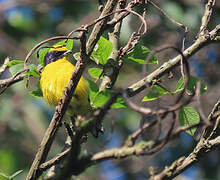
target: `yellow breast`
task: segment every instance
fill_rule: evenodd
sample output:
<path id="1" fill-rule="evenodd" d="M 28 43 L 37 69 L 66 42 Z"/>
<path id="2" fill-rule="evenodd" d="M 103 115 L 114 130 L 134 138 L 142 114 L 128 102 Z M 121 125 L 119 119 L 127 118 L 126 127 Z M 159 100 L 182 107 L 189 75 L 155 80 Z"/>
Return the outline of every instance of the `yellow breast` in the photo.
<path id="1" fill-rule="evenodd" d="M 51 63 L 46 66 L 41 74 L 40 85 L 43 93 L 43 97 L 47 100 L 50 105 L 56 106 L 58 102 L 61 98 L 62 97 L 64 88 L 66 87 L 69 81 L 74 70 L 74 66 L 68 61 L 66 57 Z M 88 112 L 90 107 L 88 97 L 89 99 L 89 91 L 87 83 L 82 77 L 79 82 L 71 101 L 67 112 L 70 115 L 84 115 Z"/>

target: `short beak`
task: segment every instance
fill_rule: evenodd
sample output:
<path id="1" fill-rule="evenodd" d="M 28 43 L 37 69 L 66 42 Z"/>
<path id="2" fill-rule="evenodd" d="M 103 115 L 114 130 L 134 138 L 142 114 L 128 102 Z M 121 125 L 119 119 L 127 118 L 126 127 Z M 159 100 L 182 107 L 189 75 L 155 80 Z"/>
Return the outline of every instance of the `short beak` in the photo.
<path id="1" fill-rule="evenodd" d="M 64 52 L 63 55 L 64 56 L 66 56 L 72 53 L 72 51 L 70 50 L 68 50 Z"/>

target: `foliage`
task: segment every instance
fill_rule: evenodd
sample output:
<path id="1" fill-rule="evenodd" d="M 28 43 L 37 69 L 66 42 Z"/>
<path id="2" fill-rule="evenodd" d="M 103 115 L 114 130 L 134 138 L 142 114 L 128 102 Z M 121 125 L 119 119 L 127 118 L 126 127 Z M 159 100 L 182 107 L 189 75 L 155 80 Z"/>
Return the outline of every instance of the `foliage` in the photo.
<path id="1" fill-rule="evenodd" d="M 44 66 L 44 57 L 52 45 L 57 44 L 65 46 L 75 54 L 70 60 L 76 62 L 79 58 L 79 42 L 71 39 L 47 43 L 42 45 L 47 47 L 40 49 L 38 58 L 32 56 L 27 65 L 29 71 L 24 71 L 24 61 L 25 57 L 32 47 L 46 38 L 66 34 L 83 24 L 89 24 L 97 15 L 98 3 L 87 1 L 74 2 L 71 6 L 68 1 L 35 2 L 20 4 L 14 4 L 8 9 L 1 4 L 9 0 L 0 1 L 0 6 L 5 8 L 0 9 L 1 19 L 0 24 L 2 28 L 0 35 L 1 42 L 0 51 L 1 65 L 6 55 L 13 58 L 7 63 L 8 69 L 0 77 L 0 81 L 12 76 L 25 75 L 24 81 L 11 86 L 1 95 L 0 122 L 0 139 L 1 149 L 13 149 L 17 152 L 16 156 L 5 151 L 1 153 L 1 161 L 6 167 L 12 164 L 10 169 L 0 169 L 0 178 L 11 179 L 24 179 L 30 167 L 38 145 L 48 124 L 54 110 L 46 104 L 42 98 L 42 93 L 39 83 L 40 74 L 38 65 Z M 99 87 L 105 75 L 104 71 L 111 55 L 114 45 L 105 33 L 100 38 L 93 51 L 84 74 L 87 79 L 90 89 L 90 103 L 95 108 L 101 108 L 119 88 L 126 88 L 142 79 L 142 68 L 145 68 L 148 75 L 170 59 L 176 56 L 176 52 L 164 51 L 149 57 L 160 44 L 180 44 L 184 32 L 148 4 L 147 9 L 148 31 L 135 46 L 122 57 L 123 65 L 113 89 L 107 89 L 100 91 Z M 156 115 L 143 115 L 134 111 L 125 101 L 123 96 L 119 96 L 111 106 L 111 110 L 105 118 L 104 125 L 105 133 L 96 140 L 89 135 L 87 143 L 83 143 L 82 150 L 86 149 L 88 154 L 111 148 L 120 147 L 129 136 L 144 124 L 154 122 Z M 207 116 L 216 100 L 219 93 L 219 64 L 217 60 L 219 56 L 219 44 L 205 46 L 189 59 L 190 71 L 190 79 L 183 96 L 187 97 L 193 93 L 200 82 L 201 107 Z M 181 75 L 179 66 L 171 71 L 174 77 L 170 79 L 164 74 L 161 78 L 150 86 L 146 80 L 147 91 L 129 99 L 140 108 L 150 108 L 155 110 L 175 104 L 176 97 L 180 95 L 184 89 L 184 77 L 179 78 Z M 185 0 L 178 2 L 167 0 L 157 2 L 160 7 L 171 17 L 187 26 L 191 32 L 187 34 L 186 47 L 193 43 L 199 28 L 205 5 L 199 2 L 190 2 Z M 108 161 L 89 168 L 76 179 L 102 179 L 100 178 L 113 179 L 120 176 L 125 179 L 131 179 L 146 178 L 148 164 L 143 166 L 140 162 L 138 169 L 131 165 L 139 162 L 136 158 L 131 158 L 119 163 Z M 185 152 L 192 151 L 193 138 L 196 131 L 196 127 L 180 134 L 174 143 L 172 141 L 155 156 L 147 160 L 149 164 L 159 167 L 164 167 L 170 164 Z M 184 176 L 193 179 L 218 179 L 219 161 L 218 157 L 219 151 L 215 151 L 197 165 L 192 167 Z M 178 111 L 178 123 L 174 125 L 183 127 L 200 123 L 200 114 L 193 98 L 189 104 L 184 104 Z M 120 53 L 133 32 L 137 32 L 138 27 L 136 16 L 132 15 L 123 20 L 120 36 L 119 47 Z M 150 128 L 137 139 L 144 142 L 163 138 L 170 126 L 168 117 L 157 124 L 162 128 Z M 61 151 L 66 134 L 61 130 L 54 141 L 50 156 L 54 156 Z M 218 23 L 220 15 L 216 10 L 219 6 L 214 7 L 210 28 Z M 143 7 L 135 7 L 135 11 L 142 15 Z M 30 89 L 25 89 L 25 82 L 28 77 Z M 19 157 L 25 157 L 25 162 L 20 163 Z M 145 156 L 138 156 L 142 161 L 146 160 Z M 87 34 L 91 33 L 90 27 Z M 134 154 L 141 153 L 137 150 Z"/>

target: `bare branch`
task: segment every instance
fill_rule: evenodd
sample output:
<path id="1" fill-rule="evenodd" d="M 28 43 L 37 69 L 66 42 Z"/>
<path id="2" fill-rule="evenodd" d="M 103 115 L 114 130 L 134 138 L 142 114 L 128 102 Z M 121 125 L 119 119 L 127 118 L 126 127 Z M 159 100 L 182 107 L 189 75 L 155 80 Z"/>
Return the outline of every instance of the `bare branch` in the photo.
<path id="1" fill-rule="evenodd" d="M 206 32 L 208 29 L 207 27 L 210 20 L 210 19 L 214 5 L 215 5 L 215 0 L 208 0 L 206 5 L 205 6 L 205 10 L 204 14 L 202 18 L 200 29 L 199 36 L 202 36 L 206 34 Z"/>
<path id="2" fill-rule="evenodd" d="M 100 85 L 99 90 L 100 91 L 104 90 L 104 89 L 113 87 L 118 75 L 120 67 L 122 66 L 122 62 L 119 61 L 119 39 L 122 22 L 122 20 L 115 24 L 114 28 L 111 28 L 109 34 L 109 41 L 112 42 L 113 46 L 113 49 L 111 54 L 103 70 L 103 79 Z M 124 8 L 126 4 L 127 3 L 123 0 L 117 3 L 116 10 L 117 11 Z M 118 13 L 114 15 L 114 17 L 118 15 Z"/>
<path id="3" fill-rule="evenodd" d="M 218 136 L 214 139 L 210 139 L 214 133 L 216 129 L 219 124 L 220 120 L 220 116 L 219 115 L 216 119 L 214 126 L 209 126 L 205 128 L 201 138 L 200 139 L 200 140 L 192 152 L 188 157 L 182 157 L 175 161 L 168 167 L 167 167 L 161 172 L 151 177 L 150 180 L 154 180 L 171 179 L 175 177 L 188 168 L 197 162 L 205 155 L 209 152 L 213 151 L 214 150 L 218 147 L 220 146 L 220 136 Z M 212 116 L 214 112 L 218 111 L 220 107 L 220 101 L 218 101 L 211 112 L 209 117 L 211 117 Z M 174 134 L 174 138 L 175 136 L 177 132 L 175 133 Z M 211 130 L 211 133 L 207 133 L 210 132 Z M 180 131 L 179 129 L 179 131 L 178 134 Z"/>
<path id="4" fill-rule="evenodd" d="M 7 67 L 7 63 L 8 64 L 10 60 L 8 56 L 7 59 L 6 57 L 3 64 L 0 68 L 0 77 L 4 71 L 5 71 Z"/>
<path id="5" fill-rule="evenodd" d="M 128 96 L 133 96 L 135 95 L 147 87 L 150 87 L 153 81 L 153 80 L 157 79 L 165 74 L 175 67 L 180 63 L 182 57 L 183 56 L 179 55 L 174 58 L 166 62 L 157 69 L 147 76 L 141 80 L 136 83 L 132 85 L 128 88 L 127 89 Z M 204 46 L 209 44 L 212 42 L 210 38 L 200 37 L 192 44 L 192 45 L 183 52 L 185 59 L 187 59 L 197 52 Z M 216 34 L 214 30 L 213 32 L 210 32 L 210 35 L 214 38 Z"/>

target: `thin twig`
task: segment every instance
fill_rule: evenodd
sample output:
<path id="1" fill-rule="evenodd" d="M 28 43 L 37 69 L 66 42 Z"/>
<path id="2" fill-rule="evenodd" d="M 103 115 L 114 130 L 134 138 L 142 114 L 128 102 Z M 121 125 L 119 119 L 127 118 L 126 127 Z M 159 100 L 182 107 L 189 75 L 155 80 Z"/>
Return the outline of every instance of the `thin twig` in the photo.
<path id="1" fill-rule="evenodd" d="M 19 72 L 15 75 L 12 77 L 11 77 L 9 81 L 4 81 L 3 79 L 4 84 L 5 83 L 3 87 L 0 92 L 0 95 L 5 92 L 5 91 L 12 83 L 17 82 L 16 79 L 18 80 L 23 77 L 22 74 L 29 71 L 29 68 L 25 69 L 23 69 L 23 70 Z M 2 85 L 0 81 L 1 87 Z"/>
<path id="2" fill-rule="evenodd" d="M 113 47 L 112 52 L 109 57 L 107 63 L 104 67 L 103 72 L 103 78 L 99 87 L 99 91 L 101 91 L 107 88 L 107 89 L 111 89 L 114 85 L 118 76 L 119 71 L 122 65 L 122 63 L 123 62 L 119 61 L 119 39 L 122 22 L 122 20 L 121 20 L 112 28 L 110 29 L 109 36 L 109 41 L 112 43 Z M 116 11 L 117 11 L 124 8 L 126 4 L 127 3 L 123 1 L 125 0 L 121 0 L 117 5 L 116 7 Z M 117 12 L 114 16 L 114 17 L 118 15 L 118 13 Z"/>
<path id="3" fill-rule="evenodd" d="M 0 77 L 5 70 L 6 70 L 7 66 L 7 64 L 8 64 L 10 60 L 9 57 L 6 57 L 3 64 L 0 68 Z"/>
<path id="4" fill-rule="evenodd" d="M 185 32 L 186 27 L 182 24 L 176 21 L 172 18 L 167 15 L 163 10 L 150 0 L 147 1 L 152 5 L 163 15 L 168 19 L 174 24 L 180 27 L 181 28 L 185 29 L 184 30 Z"/>
<path id="5" fill-rule="evenodd" d="M 204 14 L 202 18 L 200 29 L 199 36 L 202 36 L 206 34 L 207 32 L 207 27 L 210 20 L 211 15 L 213 10 L 213 8 L 215 4 L 215 0 L 208 0 L 205 6 L 205 10 Z"/>

